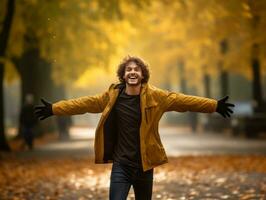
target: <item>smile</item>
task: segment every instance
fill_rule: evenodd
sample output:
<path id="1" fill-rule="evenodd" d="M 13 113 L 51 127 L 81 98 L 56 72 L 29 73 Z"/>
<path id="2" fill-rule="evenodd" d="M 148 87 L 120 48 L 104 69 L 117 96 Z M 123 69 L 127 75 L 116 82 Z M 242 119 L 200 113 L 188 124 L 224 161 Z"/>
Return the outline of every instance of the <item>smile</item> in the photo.
<path id="1" fill-rule="evenodd" d="M 139 77 L 136 76 L 135 76 L 128 77 L 131 79 L 135 79 Z"/>

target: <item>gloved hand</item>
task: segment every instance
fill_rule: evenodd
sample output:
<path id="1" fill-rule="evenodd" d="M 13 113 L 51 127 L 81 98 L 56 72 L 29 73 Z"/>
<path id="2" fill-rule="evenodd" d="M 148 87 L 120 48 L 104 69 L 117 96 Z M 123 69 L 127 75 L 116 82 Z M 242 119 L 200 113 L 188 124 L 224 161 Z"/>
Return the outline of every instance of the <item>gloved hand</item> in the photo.
<path id="1" fill-rule="evenodd" d="M 230 103 L 226 103 L 226 101 L 227 101 L 229 97 L 227 96 L 225 97 L 221 98 L 223 99 L 218 100 L 216 111 L 217 112 L 223 116 L 224 118 L 228 117 L 229 119 L 231 113 L 232 115 L 233 113 L 233 111 L 228 107 L 234 107 L 235 105 Z"/>
<path id="2" fill-rule="evenodd" d="M 35 106 L 35 113 L 37 117 L 41 120 L 43 120 L 53 115 L 52 108 L 52 104 L 48 102 L 43 99 L 41 99 L 41 100 L 44 105 L 40 106 Z"/>

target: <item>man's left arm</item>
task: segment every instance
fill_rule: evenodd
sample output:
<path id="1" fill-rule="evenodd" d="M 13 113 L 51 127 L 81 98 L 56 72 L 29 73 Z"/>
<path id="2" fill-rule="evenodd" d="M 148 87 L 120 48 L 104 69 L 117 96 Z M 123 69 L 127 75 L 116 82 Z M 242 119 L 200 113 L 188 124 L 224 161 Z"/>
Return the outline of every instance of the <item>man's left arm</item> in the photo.
<path id="1" fill-rule="evenodd" d="M 189 111 L 193 112 L 210 113 L 217 112 L 226 118 L 226 117 L 230 117 L 230 114 L 234 113 L 233 112 L 230 107 L 234 107 L 234 104 L 229 103 L 225 102 L 227 101 L 229 97 L 227 96 L 219 100 L 218 101 L 214 99 L 196 96 L 181 94 L 183 93 L 167 92 L 166 95 L 166 111 L 171 111 L 184 112 Z"/>

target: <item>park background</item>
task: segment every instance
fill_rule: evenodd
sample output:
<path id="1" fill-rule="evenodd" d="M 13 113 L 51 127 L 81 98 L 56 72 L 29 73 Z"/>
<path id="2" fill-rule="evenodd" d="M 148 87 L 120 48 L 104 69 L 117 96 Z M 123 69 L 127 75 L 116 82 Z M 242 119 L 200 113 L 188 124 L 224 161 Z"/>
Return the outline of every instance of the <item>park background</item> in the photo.
<path id="1" fill-rule="evenodd" d="M 151 74 L 150 83 L 163 89 L 217 99 L 229 95 L 229 101 L 235 104 L 235 113 L 231 119 L 224 119 L 217 114 L 167 113 L 161 120 L 160 127 L 180 127 L 179 132 L 191 132 L 195 135 L 208 133 L 231 138 L 243 138 L 247 141 L 257 139 L 261 142 L 253 153 L 265 155 L 266 87 L 266 2 L 262 0 L 230 0 L 226 1 L 214 0 L 153 0 L 106 0 L 60 0 L 56 1 L 46 0 L 5 0 L 0 2 L 0 78 L 1 82 L 0 95 L 0 147 L 1 151 L 25 152 L 17 147 L 21 139 L 20 132 L 19 115 L 28 93 L 34 95 L 34 105 L 40 104 L 40 98 L 44 98 L 51 102 L 83 96 L 97 94 L 107 90 L 110 84 L 117 81 L 116 73 L 117 67 L 124 57 L 128 55 L 141 57 L 149 66 Z M 57 136 L 60 128 L 55 116 L 39 123 L 36 129 L 37 144 L 48 143 Z M 87 114 L 80 116 L 73 116 L 66 129 L 76 127 L 95 128 L 101 114 Z M 260 171 L 265 172 L 265 156 L 261 158 L 249 158 L 248 163 L 256 167 L 252 161 L 262 163 Z M 2 154 L 3 161 L 10 159 L 16 160 L 16 154 Z M 59 137 L 64 139 L 69 138 L 69 131 L 62 131 L 67 137 Z M 261 188 L 255 192 L 259 197 Z M 66 118 L 62 120 L 70 121 Z"/>

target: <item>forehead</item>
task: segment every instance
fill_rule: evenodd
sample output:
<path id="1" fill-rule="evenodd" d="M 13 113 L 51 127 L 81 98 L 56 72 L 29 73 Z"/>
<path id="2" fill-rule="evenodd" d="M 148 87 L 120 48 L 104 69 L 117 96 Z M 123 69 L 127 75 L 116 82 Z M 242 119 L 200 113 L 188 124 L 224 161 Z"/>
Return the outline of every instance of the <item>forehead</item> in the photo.
<path id="1" fill-rule="evenodd" d="M 126 66 L 126 68 L 139 68 L 139 66 L 134 62 L 133 61 L 129 62 Z"/>

